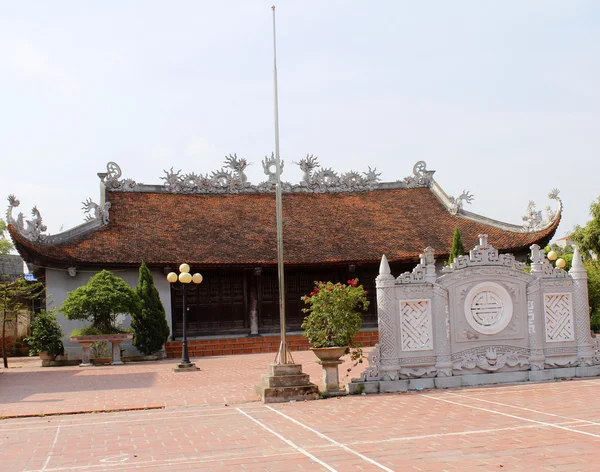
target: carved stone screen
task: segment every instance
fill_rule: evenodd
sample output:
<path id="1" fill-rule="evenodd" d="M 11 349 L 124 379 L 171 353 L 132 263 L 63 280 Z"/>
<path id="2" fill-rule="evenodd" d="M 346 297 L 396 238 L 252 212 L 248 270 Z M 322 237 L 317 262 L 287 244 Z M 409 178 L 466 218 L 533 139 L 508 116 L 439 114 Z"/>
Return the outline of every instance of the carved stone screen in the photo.
<path id="1" fill-rule="evenodd" d="M 376 281 L 378 306 L 379 343 L 369 356 L 369 367 L 362 376 L 365 382 L 379 381 L 378 387 L 364 386 L 370 390 L 391 392 L 414 388 L 450 387 L 531 380 L 551 380 L 555 378 L 600 375 L 600 366 L 595 365 L 595 354 L 590 331 L 587 278 L 578 250 L 574 252 L 572 268 L 569 273 L 552 265 L 538 245 L 531 245 L 530 266 L 508 254 L 500 254 L 487 240 L 487 235 L 480 235 L 479 244 L 465 256 L 459 256 L 439 274 L 432 248 L 426 248 L 414 270 L 393 277 L 386 256 L 382 258 L 379 275 Z"/>

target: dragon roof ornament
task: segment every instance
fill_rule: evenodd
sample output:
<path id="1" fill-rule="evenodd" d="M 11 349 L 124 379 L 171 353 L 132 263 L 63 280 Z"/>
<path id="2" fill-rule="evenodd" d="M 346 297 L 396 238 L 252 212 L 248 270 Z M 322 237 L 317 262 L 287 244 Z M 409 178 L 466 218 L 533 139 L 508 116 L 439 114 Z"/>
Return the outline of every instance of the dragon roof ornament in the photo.
<path id="1" fill-rule="evenodd" d="M 43 234 L 47 229 L 46 225 L 43 224 L 41 215 L 36 206 L 31 210 L 32 220 L 25 220 L 23 213 L 19 213 L 16 219 L 12 217 L 12 211 L 20 205 L 20 201 L 13 195 L 9 195 L 8 199 L 9 205 L 6 214 L 7 223 L 13 225 L 17 231 L 27 239 L 34 242 L 44 241 L 47 235 Z"/>
<path id="2" fill-rule="evenodd" d="M 529 201 L 526 211 L 526 214 L 522 217 L 523 223 L 523 228 L 528 232 L 538 231 L 547 227 L 553 223 L 562 210 L 562 201 L 559 196 L 560 191 L 558 189 L 554 189 L 548 194 L 548 198 L 558 201 L 558 207 L 556 211 L 553 211 L 549 205 L 546 206 L 546 217 L 542 217 L 542 211 L 537 211 L 535 201 Z"/>

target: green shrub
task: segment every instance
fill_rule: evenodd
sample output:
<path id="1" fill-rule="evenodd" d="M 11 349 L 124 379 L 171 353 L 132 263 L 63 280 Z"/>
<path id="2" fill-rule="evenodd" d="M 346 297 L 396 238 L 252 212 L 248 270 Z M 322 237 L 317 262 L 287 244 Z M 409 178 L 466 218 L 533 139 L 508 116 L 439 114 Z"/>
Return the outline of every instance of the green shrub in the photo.
<path id="1" fill-rule="evenodd" d="M 56 318 L 55 310 L 49 311 L 41 310 L 35 317 L 31 327 L 31 334 L 27 340 L 30 348 L 30 356 L 38 355 L 41 352 L 46 352 L 50 355 L 56 356 L 64 354 L 64 346 L 62 340 L 62 330 Z"/>
<path id="2" fill-rule="evenodd" d="M 152 275 L 146 264 L 142 262 L 139 271 L 139 281 L 135 291 L 141 302 L 141 309 L 132 315 L 132 319 L 131 323 L 134 333 L 133 345 L 144 354 L 149 355 L 160 350 L 168 338 L 170 331 L 167 322 L 164 308 L 160 299 L 157 289 L 155 288 Z"/>
<path id="3" fill-rule="evenodd" d="M 369 305 L 367 294 L 362 285 L 358 285 L 358 279 L 352 279 L 346 284 L 327 282 L 316 282 L 316 286 L 311 294 L 301 298 L 309 307 L 302 310 L 308 314 L 301 325 L 304 330 L 303 335 L 308 338 L 309 343 L 315 348 L 332 347 L 354 346 L 354 337 L 361 327 L 362 323 L 361 311 L 366 311 Z"/>

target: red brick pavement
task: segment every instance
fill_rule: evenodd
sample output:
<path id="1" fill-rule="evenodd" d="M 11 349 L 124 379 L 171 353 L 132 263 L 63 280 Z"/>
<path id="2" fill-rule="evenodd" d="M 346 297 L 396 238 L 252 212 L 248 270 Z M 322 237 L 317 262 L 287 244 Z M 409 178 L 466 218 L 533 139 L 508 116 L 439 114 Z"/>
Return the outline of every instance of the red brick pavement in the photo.
<path id="1" fill-rule="evenodd" d="M 81 368 L 77 366 L 42 368 L 39 358 L 25 358 L 9 359 L 9 369 L 0 370 L 0 417 L 77 412 L 198 405 L 219 405 L 259 400 L 254 393 L 254 386 L 267 371 L 267 367 L 274 359 L 274 353 L 237 356 L 227 356 L 192 358 L 201 371 L 186 373 L 175 373 L 171 371 L 178 361 L 170 359 L 161 361 L 128 363 L 122 366 L 100 366 Z M 294 361 L 303 364 L 303 372 L 310 374 L 312 382 L 322 386 L 322 369 L 316 362 L 316 357 L 309 351 L 293 352 Z M 344 383 L 352 377 L 358 377 L 365 364 L 354 366 L 347 358 L 345 364 L 340 366 L 340 378 Z M 349 374 L 347 368 L 354 368 Z"/>
<path id="2" fill-rule="evenodd" d="M 31 366 L 33 360 L 0 374 L 0 405 L 7 411 L 63 411 L 86 404 L 125 407 L 153 401 L 166 405 L 166 409 L 95 414 L 6 419 L 0 422 L 0 470 L 4 471 L 125 471 L 135 469 L 161 471 L 287 471 L 318 470 L 355 471 L 424 471 L 429 470 L 476 471 L 522 470 L 577 471 L 598 471 L 597 452 L 600 445 L 600 379 L 596 379 L 385 395 L 351 396 L 311 402 L 266 405 L 253 401 L 249 392 L 272 358 L 267 354 L 199 359 L 200 373 L 172 374 L 170 361 L 112 367 L 43 369 Z M 311 352 L 293 354 L 305 367 L 305 371 L 317 377 L 319 366 L 311 362 Z"/>

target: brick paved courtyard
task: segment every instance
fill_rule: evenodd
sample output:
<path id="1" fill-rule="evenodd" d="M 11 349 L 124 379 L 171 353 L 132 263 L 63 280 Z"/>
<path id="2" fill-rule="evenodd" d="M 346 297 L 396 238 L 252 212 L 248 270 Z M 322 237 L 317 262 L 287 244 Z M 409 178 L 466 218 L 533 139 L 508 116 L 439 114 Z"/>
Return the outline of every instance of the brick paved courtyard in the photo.
<path id="1" fill-rule="evenodd" d="M 455 470 L 459 471 L 538 470 L 598 470 L 598 449 L 600 445 L 600 408 L 597 401 L 600 379 L 593 379 L 382 395 L 354 396 L 309 402 L 263 405 L 252 396 L 252 387 L 272 359 L 270 354 L 197 359 L 201 372 L 186 374 L 172 374 L 173 361 L 167 361 L 112 367 L 40 369 L 38 360 L 21 360 L 0 375 L 0 409 L 2 416 L 148 407 L 157 409 L 89 414 L 7 418 L 0 421 L 0 471 L 122 471 L 138 469 L 146 471 L 296 471 L 307 470 L 368 471 Z M 319 367 L 313 363 L 310 351 L 293 354 L 315 381 L 319 381 Z"/>

